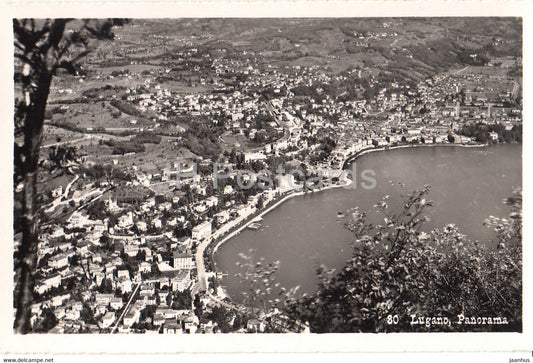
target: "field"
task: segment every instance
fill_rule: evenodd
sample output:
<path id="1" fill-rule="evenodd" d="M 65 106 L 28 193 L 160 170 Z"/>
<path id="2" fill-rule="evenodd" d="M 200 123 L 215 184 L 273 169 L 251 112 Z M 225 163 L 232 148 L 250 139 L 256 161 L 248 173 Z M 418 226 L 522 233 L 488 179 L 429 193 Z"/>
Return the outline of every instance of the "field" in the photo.
<path id="1" fill-rule="evenodd" d="M 102 164 L 107 164 L 111 163 L 116 164 L 117 169 L 136 167 L 140 171 L 150 173 L 157 173 L 162 171 L 168 162 L 198 157 L 186 149 L 176 146 L 174 140 L 170 138 L 163 138 L 160 144 L 144 144 L 146 151 L 121 155 L 112 154 L 112 150 L 109 146 L 100 144 L 98 141 L 94 141 L 89 145 L 82 146 L 79 152 L 87 156 L 87 161 L 90 161 Z M 112 138 L 115 140 L 122 140 L 127 141 L 129 138 Z"/>
<path id="2" fill-rule="evenodd" d="M 225 150 L 231 151 L 232 149 L 236 149 L 244 151 L 248 151 L 257 149 L 262 147 L 261 145 L 251 141 L 243 135 L 235 135 L 231 132 L 225 132 L 221 137 L 223 141 L 220 146 Z"/>
<path id="3" fill-rule="evenodd" d="M 68 130 L 50 125 L 45 125 L 43 135 L 42 145 L 45 147 L 48 145 L 55 144 L 61 142 L 67 142 L 72 140 L 76 140 L 84 138 L 84 134 Z"/>
<path id="4" fill-rule="evenodd" d="M 199 85 L 187 86 L 184 82 L 174 81 L 165 81 L 160 83 L 161 87 L 164 89 L 168 89 L 173 92 L 184 95 L 189 94 L 202 94 L 206 93 L 210 89 L 205 86 Z"/>
<path id="5" fill-rule="evenodd" d="M 489 22 L 481 18 L 415 18 L 409 19 L 387 18 L 339 18 L 275 19 L 240 19 L 180 19 L 157 21 L 140 20 L 133 23 L 138 33 L 141 24 L 151 34 L 162 34 L 168 44 L 180 44 L 176 40 L 178 36 L 188 37 L 193 42 L 192 46 L 205 46 L 222 49 L 234 53 L 242 49 L 262 55 L 268 63 L 281 61 L 304 65 L 311 63 L 329 65 L 332 70 L 341 70 L 359 63 L 370 53 L 375 55 L 366 61 L 377 66 L 383 65 L 385 58 L 389 59 L 389 65 L 395 66 L 396 56 L 403 51 L 422 61 L 430 72 L 455 64 L 461 65 L 456 58 L 458 53 L 464 49 L 478 49 L 492 41 L 486 34 L 499 34 L 509 39 L 517 39 L 514 43 L 494 46 L 494 52 L 515 52 L 521 50 L 521 24 L 515 19 L 493 19 Z M 398 60 L 408 64 L 402 68 L 408 69 L 409 65 L 413 66 L 412 60 Z M 135 42 L 130 35 L 128 41 Z M 360 43 L 367 44 L 362 46 L 356 46 Z M 391 49 L 397 53 L 391 55 Z"/>

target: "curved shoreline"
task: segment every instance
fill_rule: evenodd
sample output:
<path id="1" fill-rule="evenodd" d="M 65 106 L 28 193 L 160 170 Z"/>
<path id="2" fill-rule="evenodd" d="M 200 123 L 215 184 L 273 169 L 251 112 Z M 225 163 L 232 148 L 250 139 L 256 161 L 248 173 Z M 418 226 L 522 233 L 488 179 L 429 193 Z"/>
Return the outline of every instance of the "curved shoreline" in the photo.
<path id="1" fill-rule="evenodd" d="M 258 214 L 246 221 L 239 227 L 225 236 L 219 241 L 218 241 L 211 252 L 212 256 L 222 244 L 233 237 L 244 229 L 248 227 L 254 220 L 265 215 L 276 208 L 283 203 L 288 200 L 294 197 L 298 196 L 302 196 L 307 193 L 301 192 L 296 192 L 287 195 L 262 211 Z"/>
<path id="2" fill-rule="evenodd" d="M 210 258 L 214 267 L 216 267 L 216 264 L 213 258 L 219 247 L 242 231 L 256 219 L 265 215 L 281 205 L 288 200 L 298 196 L 302 196 L 332 189 L 343 187 L 345 185 L 339 184 L 333 184 L 320 189 L 305 192 L 301 191 L 292 193 L 287 195 L 262 211 L 259 214 L 255 215 L 244 222 L 241 225 L 218 241 L 214 241 L 206 246 L 206 250 L 212 243 L 216 243 L 210 253 Z M 347 157 L 343 164 L 342 169 L 344 169 L 346 165 L 352 163 L 360 157 L 366 154 L 379 151 L 385 151 L 408 148 L 429 147 L 449 147 L 476 148 L 490 146 L 490 144 L 463 144 L 441 143 L 434 143 L 430 144 L 416 144 L 400 145 L 389 147 L 373 147 L 366 149 L 364 149 L 351 156 Z M 203 253 L 202 255 L 202 263 L 205 263 Z M 212 269 L 211 273 L 216 273 L 216 269 Z"/>

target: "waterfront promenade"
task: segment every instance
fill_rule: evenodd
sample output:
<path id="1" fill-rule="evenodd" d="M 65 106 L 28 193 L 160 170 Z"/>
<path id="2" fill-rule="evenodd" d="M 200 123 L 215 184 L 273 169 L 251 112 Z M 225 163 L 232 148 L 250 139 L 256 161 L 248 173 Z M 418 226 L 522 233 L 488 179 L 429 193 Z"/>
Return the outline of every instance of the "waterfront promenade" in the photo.
<path id="1" fill-rule="evenodd" d="M 198 282 L 193 291 L 193 293 L 207 290 L 208 283 L 207 279 L 215 273 L 214 271 L 208 273 L 205 268 L 205 263 L 204 256 L 206 248 L 212 243 L 216 241 L 216 244 L 212 252 L 214 254 L 220 245 L 227 241 L 239 233 L 257 218 L 261 217 L 277 207 L 287 200 L 293 197 L 305 194 L 302 192 L 294 192 L 285 196 L 281 199 L 265 209 L 257 215 L 254 215 L 255 209 L 251 209 L 251 212 L 240 216 L 236 219 L 226 224 L 221 228 L 213 233 L 213 235 L 208 239 L 200 243 L 195 254 L 195 259 L 197 267 Z M 239 227 L 229 233 L 227 232 L 238 226 Z M 220 241 L 216 240 L 227 233 Z"/>

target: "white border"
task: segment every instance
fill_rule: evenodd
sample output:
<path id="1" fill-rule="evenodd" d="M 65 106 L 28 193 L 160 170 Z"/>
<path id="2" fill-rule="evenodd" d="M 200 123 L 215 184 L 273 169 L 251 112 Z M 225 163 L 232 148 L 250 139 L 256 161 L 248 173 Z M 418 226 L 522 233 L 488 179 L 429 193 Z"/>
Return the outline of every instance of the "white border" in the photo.
<path id="1" fill-rule="evenodd" d="M 2 172 L 0 176 L 0 206 L 0 234 L 3 247 L 0 257 L 1 280 L 3 289 L 0 299 L 0 353 L 182 353 L 215 352 L 464 352 L 533 351 L 532 309 L 533 305 L 531 278 L 532 236 L 529 221 L 530 166 L 523 164 L 524 216 L 523 333 L 403 333 L 399 334 L 247 335 L 236 334 L 216 335 L 145 336 L 141 335 L 36 335 L 21 336 L 13 334 L 12 288 L 13 284 L 12 240 L 12 190 L 13 160 L 12 156 L 13 62 L 12 18 L 27 17 L 115 17 L 138 18 L 201 17 L 397 17 L 412 16 L 510 16 L 523 17 L 524 61 L 524 139 L 530 140 L 530 87 L 533 83 L 528 61 L 531 54 L 533 29 L 533 3 L 522 1 L 439 1 L 425 2 L 403 1 L 361 1 L 267 1 L 259 2 L 229 1 L 194 2 L 144 1 L 115 2 L 87 1 L 83 2 L 21 1 L 0 4 L 0 49 L 2 49 L 0 74 L 2 85 L 0 102 L 4 126 L 1 130 Z M 528 160 L 532 146 L 523 143 L 523 160 Z"/>

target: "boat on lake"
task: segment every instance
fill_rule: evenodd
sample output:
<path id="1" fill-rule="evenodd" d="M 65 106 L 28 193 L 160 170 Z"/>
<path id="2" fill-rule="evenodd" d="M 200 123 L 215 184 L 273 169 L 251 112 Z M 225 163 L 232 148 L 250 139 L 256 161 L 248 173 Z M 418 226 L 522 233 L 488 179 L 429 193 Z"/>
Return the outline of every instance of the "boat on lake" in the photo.
<path id="1" fill-rule="evenodd" d="M 261 224 L 257 222 L 253 222 L 251 223 L 246 227 L 253 230 L 259 230 L 257 229 L 261 228 Z"/>

